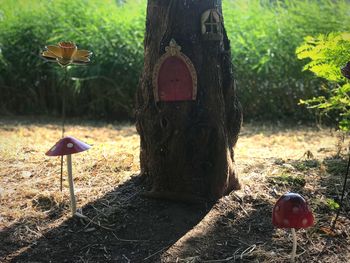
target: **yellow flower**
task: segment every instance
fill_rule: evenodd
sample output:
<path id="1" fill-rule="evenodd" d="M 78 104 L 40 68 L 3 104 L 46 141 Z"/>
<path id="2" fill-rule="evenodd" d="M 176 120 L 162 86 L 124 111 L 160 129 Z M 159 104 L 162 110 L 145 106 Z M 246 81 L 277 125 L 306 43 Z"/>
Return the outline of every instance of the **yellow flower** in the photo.
<path id="1" fill-rule="evenodd" d="M 58 62 L 58 64 L 64 67 L 70 64 L 85 64 L 90 62 L 90 57 L 93 53 L 87 50 L 79 50 L 74 42 L 60 42 L 59 41 L 58 46 L 54 45 L 49 45 L 45 48 L 47 49 L 41 53 L 41 56 L 49 61 Z"/>

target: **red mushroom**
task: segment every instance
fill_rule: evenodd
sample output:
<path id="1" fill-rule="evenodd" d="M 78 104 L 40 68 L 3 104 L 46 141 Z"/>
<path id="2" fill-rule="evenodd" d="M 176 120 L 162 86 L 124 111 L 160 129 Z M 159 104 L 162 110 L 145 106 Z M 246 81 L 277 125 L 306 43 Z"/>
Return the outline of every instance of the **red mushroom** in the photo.
<path id="1" fill-rule="evenodd" d="M 91 146 L 84 143 L 72 137 L 67 136 L 58 141 L 46 154 L 48 156 L 60 156 L 67 155 L 67 162 L 68 178 L 70 193 L 71 205 L 71 209 L 73 216 L 76 214 L 76 202 L 74 194 L 74 188 L 72 172 L 72 167 L 71 154 L 77 153 L 90 149 Z"/>
<path id="2" fill-rule="evenodd" d="M 296 253 L 297 243 L 295 229 L 306 228 L 312 226 L 314 222 L 314 218 L 312 213 L 309 209 L 307 203 L 304 198 L 300 195 L 295 193 L 287 193 L 280 197 L 276 203 L 273 209 L 272 216 L 272 224 L 278 228 L 290 228 L 292 232 L 293 238 L 293 246 L 291 258 L 291 262 L 294 262 Z"/>

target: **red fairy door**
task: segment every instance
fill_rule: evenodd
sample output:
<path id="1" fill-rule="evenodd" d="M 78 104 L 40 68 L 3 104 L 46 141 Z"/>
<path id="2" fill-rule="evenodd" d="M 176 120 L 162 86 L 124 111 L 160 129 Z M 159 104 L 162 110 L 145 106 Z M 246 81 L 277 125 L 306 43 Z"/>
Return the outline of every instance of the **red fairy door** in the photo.
<path id="1" fill-rule="evenodd" d="M 158 95 L 160 101 L 184 101 L 193 99 L 193 82 L 191 74 L 186 64 L 180 57 L 174 56 L 170 56 L 163 62 L 159 70 L 158 77 Z"/>

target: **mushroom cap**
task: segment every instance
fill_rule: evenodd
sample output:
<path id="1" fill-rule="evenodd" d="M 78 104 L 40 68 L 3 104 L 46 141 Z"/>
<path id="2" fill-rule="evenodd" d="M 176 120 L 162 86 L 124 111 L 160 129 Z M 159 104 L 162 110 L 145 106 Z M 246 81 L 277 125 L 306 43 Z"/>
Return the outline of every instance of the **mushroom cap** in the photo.
<path id="1" fill-rule="evenodd" d="M 77 139 L 73 137 L 67 136 L 58 141 L 50 150 L 46 152 L 47 157 L 48 156 L 57 156 L 68 155 L 85 151 L 91 148 L 91 146 L 82 142 Z"/>
<path id="2" fill-rule="evenodd" d="M 300 195 L 295 193 L 287 193 L 280 197 L 276 203 L 273 209 L 272 216 L 272 224 L 278 228 L 295 228 L 297 229 L 302 228 L 306 228 L 312 226 L 314 222 L 314 217 L 312 213 L 309 209 L 307 203 L 304 198 Z"/>

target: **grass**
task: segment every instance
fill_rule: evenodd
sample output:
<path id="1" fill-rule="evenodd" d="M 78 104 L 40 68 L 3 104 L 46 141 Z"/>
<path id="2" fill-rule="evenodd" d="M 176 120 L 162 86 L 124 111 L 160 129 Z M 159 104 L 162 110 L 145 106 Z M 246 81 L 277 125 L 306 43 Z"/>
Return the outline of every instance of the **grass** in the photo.
<path id="1" fill-rule="evenodd" d="M 4 222 L 13 223 L 24 218 L 33 217 L 45 218 L 48 214 L 60 213 L 62 209 L 66 209 L 69 201 L 68 180 L 63 181 L 64 192 L 59 192 L 60 158 L 48 157 L 43 154 L 50 149 L 60 137 L 60 131 L 59 124 L 43 125 L 28 125 L 14 124 L 2 127 L 0 135 L 0 151 L 1 161 L 0 184 L 2 188 L 0 213 L 2 217 L 0 225 L 5 226 Z M 138 172 L 139 168 L 138 163 L 138 137 L 131 126 L 119 126 L 95 127 L 79 126 L 67 126 L 67 133 L 93 146 L 91 150 L 72 156 L 73 162 L 73 173 L 76 193 L 78 197 L 78 206 L 82 206 L 88 202 L 99 197 Z M 53 206 L 43 210 L 43 203 L 49 200 Z"/>
<path id="2" fill-rule="evenodd" d="M 252 236 L 265 240 L 259 229 L 272 229 L 270 221 L 270 209 L 279 196 L 288 191 L 296 191 L 305 196 L 314 212 L 316 220 L 315 226 L 307 230 L 299 230 L 299 253 L 303 253 L 304 262 L 331 262 L 343 262 L 349 255 L 350 236 L 349 199 L 345 201 L 345 209 L 334 232 L 329 229 L 341 188 L 343 174 L 336 169 L 340 164 L 343 172 L 344 160 L 339 157 L 334 157 L 339 150 L 334 132 L 308 127 L 289 127 L 281 125 L 245 124 L 236 148 L 236 162 L 243 188 L 228 197 L 242 200 L 230 213 L 225 203 L 228 198 L 223 198 L 216 208 L 222 216 L 221 220 L 237 224 L 237 229 L 249 227 L 250 235 L 237 233 L 239 239 L 253 246 L 251 250 L 242 253 L 245 259 L 263 262 L 281 262 L 288 259 L 290 243 L 284 230 L 274 230 L 271 239 L 267 242 L 250 244 Z M 15 227 L 11 237 L 18 245 L 36 241 L 52 229 L 62 224 L 70 217 L 68 184 L 65 175 L 63 192 L 59 192 L 60 159 L 43 155 L 60 137 L 60 123 L 49 120 L 31 122 L 24 119 L 0 119 L 0 234 L 10 227 Z M 67 127 L 67 133 L 93 146 L 90 150 L 73 156 L 73 173 L 78 205 L 79 208 L 100 198 L 139 173 L 139 138 L 133 126 L 129 124 L 79 123 L 72 122 Z M 96 222 L 103 222 L 106 228 L 115 223 L 101 220 L 107 215 L 95 217 Z M 222 258 L 222 256 L 208 253 L 206 260 Z M 344 154 L 348 140 L 342 145 L 340 151 Z M 106 206 L 103 214 L 115 213 Z M 251 214 L 250 223 L 245 223 L 243 218 Z M 92 228 L 87 226 L 83 231 L 93 231 L 99 223 Z M 24 248 L 20 248 L 11 254 L 20 254 Z M 312 160 L 306 157 L 312 153 Z M 204 250 L 201 255 L 206 258 Z M 341 253 L 333 252 L 342 249 Z M 334 238 L 330 243 L 328 238 Z"/>
<path id="3" fill-rule="evenodd" d="M 61 102 L 61 86 L 62 72 L 53 64 L 49 65 L 39 58 L 38 54 L 46 45 L 68 40 L 76 42 L 79 48 L 93 50 L 92 61 L 88 67 L 72 68 L 70 72 L 72 77 L 68 93 L 67 114 L 71 116 L 79 116 L 88 114 L 93 117 L 117 120 L 133 117 L 134 96 L 143 64 L 143 41 L 146 19 L 146 0 L 130 0 L 121 5 L 112 0 L 57 0 L 53 1 L 33 0 L 0 0 L 0 94 L 0 112 L 23 114 L 42 114 L 59 115 Z M 321 33 L 337 32 L 350 30 L 349 2 L 345 0 L 332 1 L 328 0 L 280 0 L 276 1 L 262 0 L 223 0 L 223 11 L 227 33 L 231 41 L 232 59 L 235 68 L 234 72 L 240 99 L 244 107 L 246 118 L 289 119 L 311 119 L 305 109 L 297 104 L 300 98 L 307 99 L 324 93 L 319 80 L 315 80 L 311 73 L 301 71 L 306 62 L 298 60 L 295 54 L 296 49 L 307 35 L 316 36 Z"/>

